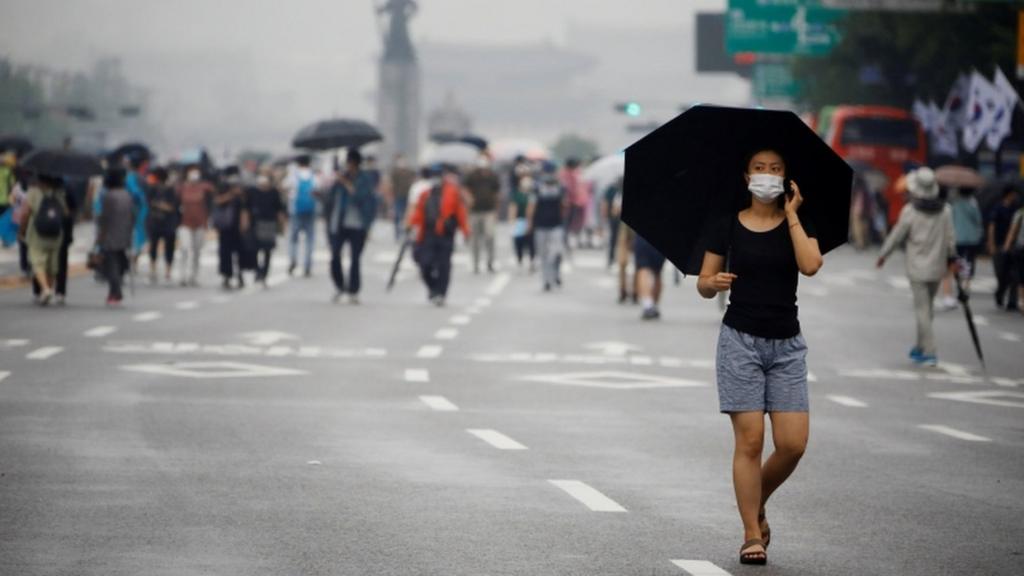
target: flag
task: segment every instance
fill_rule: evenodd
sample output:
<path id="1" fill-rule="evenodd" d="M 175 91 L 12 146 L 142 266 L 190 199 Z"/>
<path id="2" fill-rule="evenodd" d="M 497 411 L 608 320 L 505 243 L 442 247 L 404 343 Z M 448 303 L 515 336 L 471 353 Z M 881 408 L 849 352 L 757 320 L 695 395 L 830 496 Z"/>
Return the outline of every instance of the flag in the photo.
<path id="1" fill-rule="evenodd" d="M 932 154 L 936 156 L 945 156 L 953 158 L 957 158 L 959 154 L 959 139 L 957 133 L 957 128 L 953 122 L 949 119 L 945 112 L 939 109 L 935 105 L 935 111 L 936 115 L 933 129 L 930 134 L 930 141 Z"/>
<path id="2" fill-rule="evenodd" d="M 933 128 L 933 119 L 929 107 L 922 101 L 918 99 L 915 99 L 912 106 L 912 111 L 913 115 L 918 121 L 925 132 L 931 132 Z"/>
<path id="3" fill-rule="evenodd" d="M 986 136 L 986 143 L 990 149 L 997 150 L 1003 141 L 1012 132 L 1012 121 L 1015 108 L 1021 99 L 1011 83 L 998 66 L 997 66 L 993 84 L 998 93 L 992 124 Z"/>
<path id="4" fill-rule="evenodd" d="M 948 94 L 942 109 L 942 112 L 948 123 L 956 129 L 962 128 L 964 124 L 964 114 L 965 106 L 969 85 L 969 80 L 967 76 L 960 74 L 954 83 Z"/>
<path id="5" fill-rule="evenodd" d="M 1003 99 L 997 87 L 975 70 L 970 77 L 966 102 L 964 107 L 962 141 L 965 149 L 972 153 L 976 151 L 981 142 L 993 127 L 996 113 L 997 103 Z"/>

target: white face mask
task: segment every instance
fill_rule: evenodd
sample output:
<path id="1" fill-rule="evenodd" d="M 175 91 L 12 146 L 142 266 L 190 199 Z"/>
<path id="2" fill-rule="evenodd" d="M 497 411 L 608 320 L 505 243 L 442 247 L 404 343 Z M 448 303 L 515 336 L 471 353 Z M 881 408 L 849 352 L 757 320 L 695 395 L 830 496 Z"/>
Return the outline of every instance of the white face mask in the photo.
<path id="1" fill-rule="evenodd" d="M 200 178 L 200 173 L 197 171 L 190 171 L 187 176 L 189 181 L 190 181 L 194 182 L 199 180 Z"/>
<path id="2" fill-rule="evenodd" d="M 747 188 L 757 199 L 763 203 L 771 203 L 784 193 L 783 177 L 769 174 L 752 174 Z"/>

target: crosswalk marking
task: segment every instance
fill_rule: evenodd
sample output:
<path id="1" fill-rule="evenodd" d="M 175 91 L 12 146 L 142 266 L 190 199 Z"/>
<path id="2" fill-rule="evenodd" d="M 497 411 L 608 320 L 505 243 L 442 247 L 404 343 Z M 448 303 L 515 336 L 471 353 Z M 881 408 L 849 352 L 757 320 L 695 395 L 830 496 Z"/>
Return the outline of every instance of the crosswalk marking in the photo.
<path id="1" fill-rule="evenodd" d="M 506 273 L 500 273 L 489 285 L 485 292 L 489 296 L 498 296 L 504 290 L 511 280 L 511 276 Z"/>
<path id="2" fill-rule="evenodd" d="M 549 480 L 550 483 L 562 490 L 583 504 L 592 511 L 599 512 L 626 512 L 627 510 L 623 507 L 594 488 L 579 480 Z"/>
<path id="3" fill-rule="evenodd" d="M 865 403 L 849 396 L 833 395 L 828 395 L 827 398 L 833 402 L 845 406 L 850 407 L 863 408 L 869 406 Z"/>
<path id="4" fill-rule="evenodd" d="M 180 310 L 190 310 L 195 309 L 199 307 L 199 303 L 195 301 L 182 301 L 184 302 L 179 302 L 174 306 Z"/>
<path id="5" fill-rule="evenodd" d="M 986 437 L 973 434 L 942 425 L 920 425 L 919 428 L 945 435 L 962 440 L 977 442 L 991 442 L 991 439 Z"/>
<path id="6" fill-rule="evenodd" d="M 423 345 L 418 351 L 416 356 L 419 358 L 429 359 L 432 358 L 437 358 L 441 356 L 443 349 L 441 346 L 433 345 Z"/>
<path id="7" fill-rule="evenodd" d="M 479 438 L 494 447 L 501 450 L 527 450 L 526 446 L 495 430 L 491 429 L 467 429 L 467 432 Z"/>
<path id="8" fill-rule="evenodd" d="M 145 311 L 137 314 L 133 316 L 133 320 L 137 322 L 148 322 L 156 320 L 162 317 L 162 313 L 155 311 Z"/>
<path id="9" fill-rule="evenodd" d="M 44 360 L 50 358 L 63 351 L 64 347 L 53 346 L 49 347 L 45 347 L 39 348 L 27 354 L 25 358 L 32 360 Z"/>
<path id="10" fill-rule="evenodd" d="M 1010 342 L 1021 342 L 1021 337 L 1017 334 L 1010 332 L 1002 332 L 998 335 L 1002 340 Z"/>
<path id="11" fill-rule="evenodd" d="M 429 371 L 425 369 L 406 369 L 404 375 L 404 380 L 408 382 L 430 382 Z"/>
<path id="12" fill-rule="evenodd" d="M 454 328 L 443 328 L 438 330 L 435 334 L 435 338 L 441 340 L 452 340 L 456 338 L 458 334 L 458 330 Z"/>
<path id="13" fill-rule="evenodd" d="M 674 564 L 688 573 L 692 576 L 731 576 L 730 573 L 722 569 L 716 565 L 708 561 L 698 560 L 671 560 Z"/>
<path id="14" fill-rule="evenodd" d="M 449 322 L 454 325 L 466 325 L 470 323 L 471 319 L 468 315 L 458 315 L 452 317 Z"/>
<path id="15" fill-rule="evenodd" d="M 12 374 L 8 371 L 0 371 L 0 383 Z"/>
<path id="16" fill-rule="evenodd" d="M 429 395 L 419 396 L 419 400 L 435 411 L 442 411 L 453 412 L 459 410 L 457 406 L 442 396 Z"/>
<path id="17" fill-rule="evenodd" d="M 109 335 L 115 332 L 117 328 L 113 326 L 99 326 L 88 330 L 83 334 L 87 337 L 94 338 L 101 338 Z"/>

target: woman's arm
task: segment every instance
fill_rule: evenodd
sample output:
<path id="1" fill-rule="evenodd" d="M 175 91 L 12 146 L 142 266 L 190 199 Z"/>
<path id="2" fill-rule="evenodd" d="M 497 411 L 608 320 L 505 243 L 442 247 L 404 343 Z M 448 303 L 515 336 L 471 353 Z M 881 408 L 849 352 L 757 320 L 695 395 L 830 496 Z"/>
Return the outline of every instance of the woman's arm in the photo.
<path id="1" fill-rule="evenodd" d="M 723 272 L 725 259 L 723 255 L 716 254 L 712 252 L 705 252 L 701 270 L 697 283 L 697 289 L 701 296 L 706 299 L 714 298 L 720 292 L 726 291 L 731 288 L 731 284 L 737 277 L 735 274 Z"/>
<path id="2" fill-rule="evenodd" d="M 823 260 L 817 240 L 809 237 L 801 224 L 797 211 L 803 200 L 797 182 L 791 182 L 792 195 L 787 198 L 785 206 L 786 217 L 799 271 L 806 276 L 812 276 L 816 274 L 823 264 Z"/>

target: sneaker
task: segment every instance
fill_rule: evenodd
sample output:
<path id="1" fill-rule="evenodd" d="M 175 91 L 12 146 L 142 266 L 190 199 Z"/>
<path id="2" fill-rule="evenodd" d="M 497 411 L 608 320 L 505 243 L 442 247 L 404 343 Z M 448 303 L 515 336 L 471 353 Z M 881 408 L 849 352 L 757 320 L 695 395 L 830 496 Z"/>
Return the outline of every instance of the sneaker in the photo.
<path id="1" fill-rule="evenodd" d="M 922 354 L 915 358 L 914 363 L 920 366 L 935 367 L 938 363 L 937 356 L 933 355 Z"/>
<path id="2" fill-rule="evenodd" d="M 306 269 L 304 272 L 303 276 L 306 278 L 308 278 L 312 277 L 312 273 L 311 269 Z"/>
<path id="3" fill-rule="evenodd" d="M 343 296 L 343 292 L 337 291 L 336 291 L 334 295 L 332 297 L 332 303 L 336 304 L 340 302 Z"/>
<path id="4" fill-rule="evenodd" d="M 62 294 L 57 294 L 56 297 L 56 305 L 61 306 L 65 306 L 66 304 L 66 295 Z"/>
<path id="5" fill-rule="evenodd" d="M 648 308 L 645 308 L 641 316 L 642 320 L 655 320 L 660 318 L 660 313 L 656 307 L 652 307 Z"/>
<path id="6" fill-rule="evenodd" d="M 116 307 L 120 305 L 122 301 L 120 298 L 108 297 L 106 301 L 106 305 L 109 307 Z"/>
<path id="7" fill-rule="evenodd" d="M 39 302 L 39 306 L 48 306 L 53 295 L 52 291 L 45 291 L 40 295 Z"/>
<path id="8" fill-rule="evenodd" d="M 543 291 L 546 292 L 550 292 L 551 290 L 551 284 L 549 283 L 544 283 L 543 287 Z"/>
<path id="9" fill-rule="evenodd" d="M 946 296 L 939 299 L 936 304 L 936 308 L 940 311 L 948 311 L 953 310 L 957 308 L 958 304 L 957 300 L 951 296 Z"/>
<path id="10" fill-rule="evenodd" d="M 912 360 L 916 360 L 924 354 L 921 348 L 915 346 L 909 351 L 908 357 Z"/>
<path id="11" fill-rule="evenodd" d="M 288 272 L 287 272 L 289 277 L 293 276 L 297 266 L 295 263 L 291 263 L 288 268 Z"/>
<path id="12" fill-rule="evenodd" d="M 360 303 L 359 299 L 357 294 L 350 294 L 348 298 L 349 304 L 352 305 L 359 305 Z"/>

